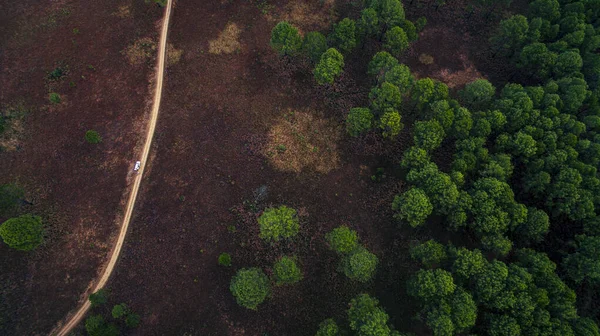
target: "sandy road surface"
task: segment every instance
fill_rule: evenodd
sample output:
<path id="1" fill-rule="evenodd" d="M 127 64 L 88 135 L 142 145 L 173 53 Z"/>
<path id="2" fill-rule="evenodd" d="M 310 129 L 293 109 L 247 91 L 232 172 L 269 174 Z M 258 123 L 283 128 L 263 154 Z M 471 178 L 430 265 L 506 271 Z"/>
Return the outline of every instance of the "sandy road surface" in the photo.
<path id="1" fill-rule="evenodd" d="M 162 93 L 163 79 L 165 65 L 167 36 L 172 4 L 172 0 L 168 0 L 163 21 L 158 52 L 158 61 L 156 85 L 151 116 L 141 158 L 141 166 L 135 178 L 128 201 L 126 205 L 125 213 L 118 238 L 115 244 L 109 261 L 101 277 L 98 280 L 92 292 L 95 292 L 104 287 L 112 273 L 118 259 L 127 233 L 135 203 L 145 168 L 151 145 L 159 112 Z M 52 332 L 51 335 L 64 336 L 68 334 L 84 317 L 90 307 L 90 302 L 86 299 L 73 315 L 70 315 L 67 322 Z"/>

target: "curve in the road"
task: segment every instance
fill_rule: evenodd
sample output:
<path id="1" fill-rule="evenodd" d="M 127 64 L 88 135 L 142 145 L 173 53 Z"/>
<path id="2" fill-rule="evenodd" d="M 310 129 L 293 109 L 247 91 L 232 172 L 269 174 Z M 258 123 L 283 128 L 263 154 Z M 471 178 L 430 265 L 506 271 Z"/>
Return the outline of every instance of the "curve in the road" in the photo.
<path id="1" fill-rule="evenodd" d="M 114 247 L 108 263 L 101 277 L 98 279 L 93 291 L 96 292 L 104 287 L 113 271 L 120 254 L 125 239 L 137 196 L 140 186 L 149 153 L 156 125 L 161 101 L 163 81 L 163 77 L 165 65 L 167 36 L 172 4 L 172 0 L 168 0 L 166 6 L 164 19 L 163 21 L 158 52 L 158 62 L 156 84 L 153 106 L 148 129 L 141 158 L 141 164 L 137 174 L 134 179 L 133 186 L 126 206 L 125 213 L 118 238 Z M 84 317 L 90 307 L 90 302 L 86 299 L 84 302 L 65 324 L 59 327 L 58 331 L 51 333 L 51 335 L 64 336 L 68 334 Z"/>

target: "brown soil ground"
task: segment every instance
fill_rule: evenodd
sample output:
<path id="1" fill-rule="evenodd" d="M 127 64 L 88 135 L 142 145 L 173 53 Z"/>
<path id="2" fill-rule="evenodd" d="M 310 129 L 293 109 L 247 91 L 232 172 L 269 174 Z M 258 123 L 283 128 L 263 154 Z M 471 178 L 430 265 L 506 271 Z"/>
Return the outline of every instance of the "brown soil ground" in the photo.
<path id="1" fill-rule="evenodd" d="M 23 130 L 14 140 L 14 150 L 0 152 L 1 183 L 15 182 L 23 187 L 31 204 L 20 209 L 43 216 L 47 229 L 44 245 L 33 253 L 17 252 L 0 243 L 0 335 L 26 335 L 45 334 L 72 309 L 93 279 L 97 276 L 111 246 L 111 235 L 117 231 L 129 176 L 138 146 L 145 131 L 145 119 L 151 92 L 149 82 L 154 62 L 150 58 L 143 65 L 131 66 L 121 52 L 137 39 L 147 37 L 156 40 L 158 34 L 155 24 L 161 17 L 163 11 L 142 1 L 115 0 L 103 1 L 24 1 L 14 2 L 3 1 L 0 5 L 0 108 L 20 103 L 30 112 L 22 119 Z M 98 130 L 103 140 L 98 146 L 84 142 L 84 133 L 90 129 Z M 67 75 L 58 81 L 50 81 L 47 74 L 58 66 L 68 69 Z M 62 98 L 61 104 L 49 105 L 48 92 L 58 92 Z"/>
<path id="2" fill-rule="evenodd" d="M 313 1 L 245 2 L 211 0 L 198 4 L 179 2 L 174 9 L 168 43 L 183 51 L 180 61 L 168 69 L 163 101 L 153 151 L 154 155 L 121 260 L 109 285 L 115 302 L 125 302 L 142 315 L 142 323 L 135 335 L 313 335 L 319 322 L 330 316 L 343 322 L 348 301 L 359 292 L 368 292 L 378 297 L 398 329 L 424 334 L 423 327 L 412 319 L 417 309 L 405 293 L 405 280 L 417 267 L 408 256 L 408 246 L 415 241 L 434 234 L 443 242 L 445 231 L 399 229 L 392 219 L 390 205 L 394 195 L 403 189 L 402 173 L 389 168 L 412 142 L 409 127 L 405 129 L 396 142 L 388 143 L 373 135 L 358 139 L 343 138 L 335 147 L 339 158 L 338 167 L 325 174 L 304 170 L 299 173 L 277 171 L 264 154 L 269 133 L 287 111 L 312 111 L 317 116 L 342 123 L 349 107 L 366 105 L 370 79 L 365 78 L 367 59 L 351 55 L 346 61 L 346 74 L 331 88 L 315 87 L 310 74 L 299 61 L 280 60 L 269 47 L 270 31 L 279 18 L 287 18 L 303 30 L 327 29 L 327 20 L 355 9 L 341 0 L 335 12 L 329 1 Z M 477 47 L 453 21 L 435 18 L 405 59 L 420 76 L 433 76 L 457 88 L 480 76 L 477 63 L 472 57 Z M 255 312 L 238 306 L 229 291 L 229 281 L 238 268 L 258 266 L 269 272 L 273 261 L 283 253 L 298 255 L 306 278 L 295 286 L 274 288 L 272 297 Z M 322 234 L 343 223 L 358 231 L 363 243 L 380 257 L 380 266 L 375 283 L 360 285 L 352 282 L 336 272 L 337 257 L 326 248 Z M 256 218 L 266 206 L 281 204 L 295 207 L 303 215 L 301 233 L 293 243 L 271 246 L 258 240 Z M 238 47 L 231 53 L 209 54 L 211 40 Z M 419 66 L 416 62 L 420 53 L 432 54 L 437 60 L 434 67 Z M 377 167 L 386 167 L 386 183 L 373 183 L 370 177 Z M 217 257 L 223 251 L 233 255 L 233 267 L 217 266 Z M 268 197 L 254 206 L 254 192 L 260 186 L 268 186 Z M 442 50 L 435 35 L 451 22 L 454 28 L 444 32 Z M 428 12 L 426 8 L 407 11 L 411 20 Z M 239 35 L 224 33 L 232 23 L 240 30 Z"/>

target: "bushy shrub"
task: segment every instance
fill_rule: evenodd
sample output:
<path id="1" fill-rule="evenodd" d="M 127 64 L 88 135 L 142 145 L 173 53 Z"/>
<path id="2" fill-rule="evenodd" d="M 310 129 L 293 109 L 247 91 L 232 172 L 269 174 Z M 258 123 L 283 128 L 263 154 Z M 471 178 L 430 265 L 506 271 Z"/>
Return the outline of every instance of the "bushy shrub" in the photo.
<path id="1" fill-rule="evenodd" d="M 236 275 L 232 279 L 230 285 L 230 290 L 236 299 L 237 303 L 242 306 L 252 310 L 257 310 L 258 305 L 264 301 L 270 295 L 270 287 L 268 278 L 260 268 L 243 268 L 238 271 Z"/>
<path id="2" fill-rule="evenodd" d="M 41 217 L 28 214 L 13 218 L 12 218 L 4 222 L 0 227 L 0 235 L 5 243 L 12 248 L 23 251 L 31 251 L 40 245 L 43 240 L 43 226 Z"/>
<path id="3" fill-rule="evenodd" d="M 283 238 L 286 239 L 295 236 L 299 230 L 299 221 L 296 214 L 296 210 L 283 205 L 277 208 L 270 208 L 265 210 L 262 215 L 257 219 L 260 227 L 260 237 L 267 241 L 278 241 Z"/>
<path id="4" fill-rule="evenodd" d="M 85 134 L 85 139 L 88 143 L 92 144 L 96 144 L 101 142 L 102 140 L 98 132 L 94 130 L 88 130 Z"/>
<path id="5" fill-rule="evenodd" d="M 350 229 L 346 226 L 341 226 L 334 229 L 325 236 L 326 239 L 331 249 L 340 254 L 348 253 L 356 249 L 358 245 L 358 236 L 355 230 Z"/>
<path id="6" fill-rule="evenodd" d="M 221 253 L 218 258 L 218 264 L 223 266 L 227 266 L 227 267 L 231 266 L 232 259 L 230 254 L 228 253 Z"/>
<path id="7" fill-rule="evenodd" d="M 52 92 L 52 93 L 49 94 L 49 101 L 53 104 L 57 104 L 61 103 L 62 100 L 60 95 L 57 93 Z"/>
<path id="8" fill-rule="evenodd" d="M 372 279 L 375 273 L 378 262 L 377 256 L 370 252 L 362 246 L 358 246 L 355 250 L 344 256 L 341 262 L 342 270 L 348 278 L 362 282 L 367 282 Z"/>
<path id="9" fill-rule="evenodd" d="M 275 264 L 273 269 L 273 273 L 276 285 L 292 284 L 302 280 L 303 276 L 301 271 L 296 262 L 296 258 L 294 257 L 282 256 Z"/>

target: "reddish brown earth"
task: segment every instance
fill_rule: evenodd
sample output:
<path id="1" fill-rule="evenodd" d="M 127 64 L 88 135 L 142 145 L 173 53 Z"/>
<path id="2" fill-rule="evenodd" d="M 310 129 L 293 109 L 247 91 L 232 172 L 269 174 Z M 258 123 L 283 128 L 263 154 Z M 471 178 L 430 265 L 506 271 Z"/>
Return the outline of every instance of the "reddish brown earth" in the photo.
<path id="1" fill-rule="evenodd" d="M 22 186 L 33 205 L 23 207 L 22 212 L 31 212 L 42 216 L 47 227 L 45 244 L 33 253 L 12 251 L 4 244 L 0 244 L 0 335 L 24 335 L 45 334 L 72 309 L 98 273 L 111 247 L 111 235 L 116 232 L 124 195 L 138 143 L 143 141 L 147 103 L 150 95 L 149 82 L 153 62 L 131 67 L 120 52 L 139 37 L 157 37 L 156 23 L 163 11 L 142 1 L 46 1 L 5 2 L 0 4 L 0 106 L 5 107 L 21 102 L 31 111 L 24 119 L 24 130 L 16 151 L 0 152 L 1 183 L 15 182 Z M 68 65 L 68 76 L 52 84 L 46 75 L 59 65 Z M 87 129 L 96 129 L 104 139 L 99 145 L 90 145 L 83 140 Z M 58 105 L 49 105 L 48 94 L 50 89 L 60 94 L 64 101 Z M 119 6 L 129 5 L 131 17 L 123 18 L 114 15 Z"/>
<path id="2" fill-rule="evenodd" d="M 414 240 L 433 233 L 398 228 L 391 218 L 390 205 L 394 195 L 403 188 L 401 173 L 389 168 L 411 142 L 410 129 L 406 128 L 396 143 L 385 143 L 375 135 L 360 139 L 344 138 L 340 145 L 342 161 L 340 168 L 326 175 L 307 172 L 296 174 L 276 171 L 259 152 L 275 119 L 289 109 L 314 111 L 341 123 L 349 107 L 366 105 L 370 79 L 364 77 L 367 60 L 351 56 L 347 61 L 346 73 L 333 88 L 325 89 L 314 85 L 310 73 L 293 61 L 279 60 L 269 46 L 270 31 L 276 21 L 265 20 L 257 3 L 232 3 L 214 0 L 198 5 L 183 2 L 176 5 L 168 42 L 184 51 L 181 61 L 168 69 L 152 163 L 120 262 L 109 285 L 115 302 L 125 302 L 142 315 L 142 324 L 135 334 L 142 335 L 186 334 L 195 335 L 313 335 L 319 322 L 328 317 L 343 321 L 348 301 L 359 292 L 368 292 L 378 297 L 399 330 L 423 332 L 422 327 L 411 318 L 417 309 L 405 294 L 405 280 L 417 268 L 408 258 L 408 247 Z M 238 306 L 229 291 L 229 281 L 238 268 L 258 266 L 269 272 L 274 260 L 283 253 L 298 255 L 306 278 L 295 286 L 274 288 L 272 297 L 255 312 Z M 380 257 L 380 265 L 376 282 L 364 285 L 353 283 L 336 272 L 337 257 L 326 249 L 323 234 L 342 223 L 357 229 L 364 244 Z M 294 243 L 271 246 L 259 241 L 256 218 L 265 206 L 281 204 L 296 207 L 303 214 L 301 232 Z M 209 41 L 217 38 L 227 23 L 234 23 L 242 30 L 239 51 L 229 55 L 208 54 Z M 268 186 L 269 197 L 253 209 L 243 206 L 254 199 L 253 191 L 262 186 Z M 289 17 L 290 2 L 280 1 L 268 12 L 271 17 Z M 373 183 L 370 178 L 376 167 L 388 167 L 386 183 Z M 217 257 L 223 251 L 233 255 L 233 268 L 217 266 Z M 317 14 L 324 11 L 317 1 L 301 2 Z M 419 47 L 438 57 L 432 42 L 426 39 Z M 452 61 L 447 68 L 452 72 L 464 71 L 464 63 Z M 297 22 L 303 32 L 319 28 L 316 19 L 304 26 Z M 466 40 L 454 46 L 469 55 Z M 418 69 L 423 76 L 436 75 L 434 70 Z M 342 11 L 351 11 L 353 7 L 339 2 Z"/>

